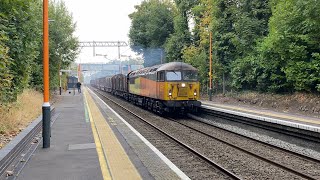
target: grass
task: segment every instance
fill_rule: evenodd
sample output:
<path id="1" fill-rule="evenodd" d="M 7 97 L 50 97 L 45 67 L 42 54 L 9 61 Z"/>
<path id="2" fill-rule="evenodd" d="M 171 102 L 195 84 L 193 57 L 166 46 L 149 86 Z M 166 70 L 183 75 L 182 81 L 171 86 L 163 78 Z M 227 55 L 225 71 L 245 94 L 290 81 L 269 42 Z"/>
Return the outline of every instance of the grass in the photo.
<path id="1" fill-rule="evenodd" d="M 41 114 L 42 108 L 43 98 L 42 94 L 36 91 L 31 89 L 28 89 L 18 96 L 17 101 L 17 102 L 12 103 L 5 107 L 0 107 L 0 134 L 5 134 L 7 135 L 12 134 L 16 134 L 20 131 L 24 129 L 33 120 Z"/>

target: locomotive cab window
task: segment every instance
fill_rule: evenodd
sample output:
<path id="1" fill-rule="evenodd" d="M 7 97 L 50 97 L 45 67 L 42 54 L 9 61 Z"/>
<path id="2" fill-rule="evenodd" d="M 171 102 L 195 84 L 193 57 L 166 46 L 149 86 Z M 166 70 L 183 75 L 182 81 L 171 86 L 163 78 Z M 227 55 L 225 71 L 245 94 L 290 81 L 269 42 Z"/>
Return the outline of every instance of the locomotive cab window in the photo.
<path id="1" fill-rule="evenodd" d="M 198 79 L 198 72 L 196 71 L 183 71 L 183 80 L 190 81 L 197 81 Z"/>
<path id="2" fill-rule="evenodd" d="M 180 81 L 182 80 L 182 76 L 180 71 L 167 71 L 166 74 L 166 80 L 169 81 Z"/>
<path id="3" fill-rule="evenodd" d="M 165 75 L 164 71 L 161 71 L 157 73 L 157 77 L 158 81 L 163 81 L 161 82 L 165 81 Z"/>

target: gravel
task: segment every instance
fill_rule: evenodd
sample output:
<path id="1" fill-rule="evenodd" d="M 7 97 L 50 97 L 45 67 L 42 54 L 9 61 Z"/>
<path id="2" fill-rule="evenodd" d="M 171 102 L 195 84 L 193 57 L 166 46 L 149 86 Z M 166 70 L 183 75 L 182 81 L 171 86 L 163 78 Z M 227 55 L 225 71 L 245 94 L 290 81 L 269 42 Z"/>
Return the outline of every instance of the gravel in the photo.
<path id="1" fill-rule="evenodd" d="M 245 138 L 241 136 L 203 123 L 198 121 L 186 120 L 179 119 L 179 123 L 192 127 L 200 131 L 222 140 L 259 156 L 259 157 L 263 157 L 273 162 L 275 162 L 284 166 L 295 170 L 313 177 L 320 180 L 320 163 L 312 160 L 307 159 L 298 155 L 294 155 L 284 150 L 276 148 L 271 145 L 266 145 L 255 141 L 251 139 Z"/>
<path id="2" fill-rule="evenodd" d="M 296 179 L 300 177 L 290 173 L 283 170 L 268 163 L 258 159 L 231 147 L 225 144 L 203 135 L 188 128 L 182 126 L 174 122 L 170 121 L 165 122 L 157 121 L 156 124 L 169 133 L 183 142 L 194 148 L 211 159 L 237 175 L 242 178 L 247 179 L 266 179 L 270 177 L 277 177 L 277 179 Z"/>
<path id="3" fill-rule="evenodd" d="M 239 126 L 239 123 L 234 123 L 229 121 L 227 122 L 220 122 L 223 121 L 227 121 L 217 118 L 210 117 L 208 116 L 203 116 L 206 118 L 193 117 L 196 119 L 200 121 L 208 123 L 221 128 L 226 129 L 251 138 L 264 142 L 266 142 L 272 145 L 287 149 L 288 150 L 314 158 L 320 160 L 320 150 L 316 149 L 320 147 L 318 143 L 311 142 L 307 142 L 304 140 L 295 139 L 290 136 L 282 135 L 278 133 L 274 134 L 276 133 L 268 131 L 262 129 L 258 129 L 253 127 L 247 127 L 247 125 L 244 129 L 243 127 Z M 278 136 L 278 138 L 272 137 L 274 136 Z M 288 142 L 292 141 L 295 143 L 290 143 Z M 283 139 L 280 139 L 280 135 L 281 137 Z M 226 123 L 230 123 L 231 124 L 226 124 Z M 304 141 L 302 142 L 299 141 Z M 313 149 L 310 148 L 315 148 Z"/>
<path id="4" fill-rule="evenodd" d="M 160 151 L 177 166 L 189 177 L 192 179 L 228 179 L 228 177 L 219 170 L 216 169 L 211 165 L 207 163 L 192 153 L 168 138 L 163 136 L 162 134 L 147 126 L 135 117 L 134 117 L 122 109 L 112 104 L 108 104 L 111 107 L 125 119 L 129 123 Z M 113 99 L 122 105 L 125 106 L 140 116 L 149 120 L 161 121 L 164 119 L 151 112 L 143 110 L 139 107 L 133 105 L 109 95 Z"/>
<path id="5" fill-rule="evenodd" d="M 10 135 L 0 134 L 0 149 L 1 149 L 12 140 L 15 136 L 16 135 Z"/>
<path id="6" fill-rule="evenodd" d="M 130 104 L 117 98 L 116 101 L 120 103 L 136 113 L 148 119 L 148 121 L 154 124 L 190 146 L 197 149 L 198 151 L 222 165 L 244 179 L 300 179 L 302 178 L 281 169 L 249 155 L 210 138 L 204 136 L 180 125 L 174 122 L 158 116 L 139 107 Z M 320 152 L 294 144 L 286 142 L 284 138 L 281 140 L 265 135 L 269 133 L 258 130 L 253 131 L 235 126 L 219 122 L 219 120 L 211 118 L 210 120 L 203 118 L 198 118 L 198 120 L 213 124 L 213 125 L 233 131 L 246 136 L 253 137 L 258 140 L 266 142 L 281 147 L 285 147 L 290 150 L 313 157 L 320 157 Z M 154 145 L 166 154 L 172 158 L 168 157 L 170 159 L 174 162 L 176 157 L 166 150 L 164 142 L 159 142 L 160 145 Z M 196 164 L 194 164 L 194 169 L 199 172 L 206 171 Z M 143 131 L 142 124 L 138 125 L 133 125 L 136 129 Z M 194 159 L 185 159 L 188 165 L 192 163 Z M 186 164 L 178 164 L 176 165 L 183 169 Z M 188 174 L 193 178 L 199 178 L 199 177 Z M 131 123 L 135 123 L 131 118 Z M 111 98 L 116 99 L 112 95 Z M 157 144 L 157 140 L 153 142 Z M 256 133 L 260 131 L 262 133 Z M 181 160 L 177 163 L 181 163 Z"/>

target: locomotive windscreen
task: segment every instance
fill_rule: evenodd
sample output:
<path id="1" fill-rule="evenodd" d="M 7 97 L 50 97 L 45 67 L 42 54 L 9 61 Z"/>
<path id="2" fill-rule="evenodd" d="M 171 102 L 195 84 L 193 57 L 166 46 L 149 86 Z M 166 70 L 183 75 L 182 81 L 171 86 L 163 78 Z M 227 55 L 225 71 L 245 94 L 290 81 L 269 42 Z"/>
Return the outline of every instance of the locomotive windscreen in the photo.
<path id="1" fill-rule="evenodd" d="M 188 81 L 197 81 L 198 79 L 198 75 L 197 71 L 183 71 L 183 80 Z"/>
<path id="2" fill-rule="evenodd" d="M 188 81 L 197 81 L 198 79 L 198 75 L 197 71 L 182 71 L 182 74 L 181 71 L 167 71 L 166 74 L 166 80 L 169 81 L 183 81 L 181 80 Z"/>
<path id="3" fill-rule="evenodd" d="M 182 79 L 181 72 L 179 71 L 170 71 L 166 72 L 166 80 L 169 81 L 181 81 Z"/>

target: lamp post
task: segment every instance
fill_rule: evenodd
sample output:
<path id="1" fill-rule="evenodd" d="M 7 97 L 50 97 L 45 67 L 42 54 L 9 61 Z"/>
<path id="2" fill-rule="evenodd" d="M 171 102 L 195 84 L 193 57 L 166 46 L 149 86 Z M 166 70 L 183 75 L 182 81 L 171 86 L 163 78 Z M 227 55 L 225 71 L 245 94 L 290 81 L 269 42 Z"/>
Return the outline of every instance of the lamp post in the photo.
<path id="1" fill-rule="evenodd" d="M 82 63 L 78 64 L 78 73 L 77 71 L 78 75 L 78 82 L 80 82 L 80 77 L 81 73 L 80 75 L 81 69 L 81 64 Z"/>
<path id="2" fill-rule="evenodd" d="M 51 121 L 50 122 L 51 116 L 49 98 L 49 28 L 48 7 L 48 0 L 43 0 L 43 70 L 44 98 L 44 102 L 42 108 L 42 112 L 43 116 L 42 119 L 42 123 L 43 127 L 42 128 L 43 144 L 43 148 L 49 148 L 50 146 L 50 141 L 51 131 L 50 127 Z"/>
<path id="3" fill-rule="evenodd" d="M 61 79 L 62 73 L 60 69 L 59 74 L 59 92 L 60 96 L 62 93 L 62 83 Z"/>
<path id="4" fill-rule="evenodd" d="M 209 101 L 212 101 L 212 33 L 210 30 L 210 47 L 209 54 L 210 52 L 209 67 Z"/>

